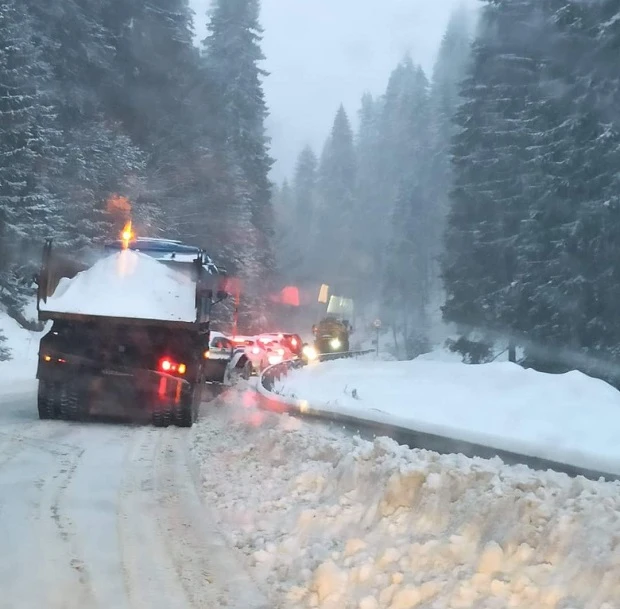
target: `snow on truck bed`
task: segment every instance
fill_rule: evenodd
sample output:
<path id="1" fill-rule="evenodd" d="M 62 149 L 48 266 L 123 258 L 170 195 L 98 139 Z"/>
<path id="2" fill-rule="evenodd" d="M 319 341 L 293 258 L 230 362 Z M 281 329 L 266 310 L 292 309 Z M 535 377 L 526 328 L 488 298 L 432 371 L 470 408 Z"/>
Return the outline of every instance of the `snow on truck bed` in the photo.
<path id="1" fill-rule="evenodd" d="M 73 279 L 63 278 L 52 296 L 47 299 L 47 303 L 40 302 L 40 309 L 47 312 L 70 313 L 87 315 L 170 321 L 194 322 L 196 318 L 195 299 L 195 283 L 188 277 L 171 269 L 147 255 L 130 250 L 125 250 L 100 260 L 90 268 L 78 274 Z"/>
<path id="2" fill-rule="evenodd" d="M 282 395 L 305 399 L 313 407 L 330 412 L 337 412 L 484 445 L 504 450 L 614 474 L 620 474 L 620 393 L 608 384 L 575 371 L 560 375 L 544 374 L 506 362 L 477 365 L 433 361 L 383 362 L 368 360 L 340 360 L 307 367 L 292 372 L 275 386 Z"/>

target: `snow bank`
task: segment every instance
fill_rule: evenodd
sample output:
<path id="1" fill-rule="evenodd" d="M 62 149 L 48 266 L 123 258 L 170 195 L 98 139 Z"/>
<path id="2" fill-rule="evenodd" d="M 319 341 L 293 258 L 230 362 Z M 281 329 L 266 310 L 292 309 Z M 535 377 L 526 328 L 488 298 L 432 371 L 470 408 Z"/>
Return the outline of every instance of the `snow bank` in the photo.
<path id="1" fill-rule="evenodd" d="M 620 598 L 620 484 L 573 479 L 561 474 L 535 472 L 524 467 L 506 467 L 499 459 L 488 461 L 407 449 L 386 438 L 370 442 L 331 433 L 319 426 L 255 410 L 249 393 L 229 396 L 230 403 L 214 405 L 193 430 L 192 453 L 200 463 L 205 503 L 215 510 L 222 530 L 245 557 L 257 581 L 263 583 L 274 607 L 338 609 L 492 609 L 614 609 Z"/>
<path id="2" fill-rule="evenodd" d="M 609 385 L 578 372 L 559 375 L 544 374 L 506 362 L 479 365 L 417 360 L 405 362 L 338 360 L 294 371 L 275 386 L 282 395 L 302 398 L 318 409 L 349 414 L 363 418 L 489 446 L 513 452 L 552 460 L 588 469 L 620 474 L 620 393 Z"/>
<path id="3" fill-rule="evenodd" d="M 23 328 L 4 311 L 0 309 L 0 334 L 4 335 L 7 340 L 1 345 L 9 349 L 11 360 L 0 362 L 0 403 L 2 399 L 2 395 L 15 390 L 15 382 L 26 380 L 35 382 L 35 377 L 37 362 L 39 341 L 41 336 L 49 330 L 49 323 L 42 332 L 32 332 Z M 32 314 L 32 307 L 30 303 L 25 314 L 30 318 Z"/>
<path id="4" fill-rule="evenodd" d="M 100 260 L 89 269 L 80 273 L 71 279 L 62 278 L 54 294 L 44 303 L 40 303 L 41 310 L 48 311 L 90 315 L 191 322 L 196 320 L 195 297 L 195 283 L 188 277 L 171 269 L 147 255 L 130 250 L 125 250 Z"/>

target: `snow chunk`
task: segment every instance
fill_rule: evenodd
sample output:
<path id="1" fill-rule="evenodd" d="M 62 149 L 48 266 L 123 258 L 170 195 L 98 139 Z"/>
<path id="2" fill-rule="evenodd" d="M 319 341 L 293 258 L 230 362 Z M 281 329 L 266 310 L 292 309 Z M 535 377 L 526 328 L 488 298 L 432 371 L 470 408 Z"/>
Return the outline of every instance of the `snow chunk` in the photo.
<path id="1" fill-rule="evenodd" d="M 342 594 L 346 592 L 347 580 L 347 574 L 337 567 L 334 562 L 329 561 L 320 565 L 316 570 L 313 588 L 316 592 L 320 603 L 324 603 L 329 597 L 335 597 L 339 598 Z"/>
<path id="2" fill-rule="evenodd" d="M 191 278 L 173 270 L 149 256 L 132 250 L 125 250 L 101 259 L 90 268 L 79 273 L 71 279 L 62 278 L 53 295 L 39 305 L 42 311 L 100 316 L 169 321 L 192 322 L 196 321 L 195 284 Z"/>
<path id="3" fill-rule="evenodd" d="M 243 394 L 232 392 L 221 397 L 223 408 L 213 408 L 193 429 L 192 453 L 201 461 L 207 503 L 215 512 L 220 529 L 241 552 L 256 581 L 263 582 L 272 606 L 294 609 L 555 609 L 568 608 L 617 609 L 620 586 L 620 483 L 596 482 L 550 472 L 536 472 L 522 466 L 506 467 L 499 459 L 487 460 L 408 449 L 382 437 L 370 443 L 302 421 L 295 427 L 283 426 L 281 417 L 268 413 L 258 426 Z"/>
<path id="4" fill-rule="evenodd" d="M 496 542 L 489 542 L 485 548 L 480 560 L 478 567 L 478 573 L 485 574 L 493 574 L 501 570 L 504 555 L 501 547 Z"/>

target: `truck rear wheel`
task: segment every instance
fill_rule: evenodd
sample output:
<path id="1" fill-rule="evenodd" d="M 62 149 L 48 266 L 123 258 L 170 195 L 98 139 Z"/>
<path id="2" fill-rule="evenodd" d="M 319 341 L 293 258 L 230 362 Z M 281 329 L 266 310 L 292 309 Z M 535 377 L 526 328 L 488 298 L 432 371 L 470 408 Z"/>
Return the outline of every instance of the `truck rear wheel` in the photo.
<path id="1" fill-rule="evenodd" d="M 44 420 L 50 420 L 58 418 L 60 405 L 58 399 L 58 384 L 43 380 L 39 380 L 37 401 L 38 409 L 39 419 Z"/>
<path id="2" fill-rule="evenodd" d="M 82 417 L 82 410 L 80 402 L 80 396 L 75 384 L 68 382 L 61 384 L 60 391 L 60 418 L 69 421 L 79 421 Z"/>
<path id="3" fill-rule="evenodd" d="M 162 410 L 155 410 L 152 415 L 152 422 L 155 427 L 167 427 L 171 424 L 172 414 L 169 408 Z"/>
<path id="4" fill-rule="evenodd" d="M 200 390 L 195 386 L 191 386 L 191 389 L 184 393 L 181 398 L 180 403 L 176 406 L 174 414 L 174 422 L 179 427 L 192 427 L 192 426 L 196 419 L 200 400 Z"/>

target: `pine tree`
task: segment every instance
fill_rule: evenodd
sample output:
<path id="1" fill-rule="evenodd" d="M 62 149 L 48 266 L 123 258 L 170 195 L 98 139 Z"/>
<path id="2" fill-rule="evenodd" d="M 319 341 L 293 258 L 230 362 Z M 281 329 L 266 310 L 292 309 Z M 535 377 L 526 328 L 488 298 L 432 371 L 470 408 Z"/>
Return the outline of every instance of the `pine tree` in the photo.
<path id="1" fill-rule="evenodd" d="M 310 146 L 305 146 L 302 150 L 298 158 L 295 168 L 294 182 L 295 214 L 295 222 L 298 227 L 308 231 L 313 224 L 316 202 L 317 175 L 318 167 L 318 160 L 314 152 Z"/>
<path id="2" fill-rule="evenodd" d="M 385 255 L 383 290 L 384 317 L 404 339 L 407 358 L 418 354 L 425 343 L 424 334 L 428 325 L 426 308 L 430 298 L 432 259 L 434 251 L 435 209 L 428 151 L 431 143 L 429 85 L 423 70 L 418 66 L 414 66 L 408 58 L 401 65 L 400 81 L 397 95 L 386 99 L 386 106 L 391 112 L 388 116 L 391 137 L 386 142 L 391 148 L 392 157 L 400 164 L 395 186 L 396 193 L 389 216 L 390 228 Z"/>
<path id="3" fill-rule="evenodd" d="M 288 180 L 284 180 L 279 189 L 274 192 L 274 209 L 277 220 L 275 241 L 276 261 L 279 276 L 287 282 L 296 283 L 300 278 L 304 261 L 303 251 L 299 239 L 303 235 L 301 227 L 297 223 L 297 210 L 294 190 L 289 184 Z"/>
<path id="4" fill-rule="evenodd" d="M 21 308 L 30 283 L 30 270 L 23 248 L 33 240 L 40 241 L 57 227 L 58 203 L 48 189 L 51 174 L 55 171 L 54 156 L 57 150 L 56 142 L 58 137 L 54 112 L 49 100 L 49 69 L 36 46 L 30 19 L 22 2 L 12 1 L 0 4 L 0 113 L 3 134 L 0 140 L 0 302 L 16 313 Z"/>
<path id="5" fill-rule="evenodd" d="M 541 97 L 538 84 L 541 74 L 545 41 L 544 20 L 534 18 L 536 11 L 530 0 L 523 0 L 500 6 L 497 2 L 484 10 L 479 37 L 474 46 L 472 67 L 461 92 L 464 101 L 457 114 L 457 124 L 461 129 L 454 138 L 453 163 L 455 181 L 446 237 L 446 254 L 443 268 L 447 299 L 443 310 L 445 318 L 460 325 L 464 332 L 474 329 L 507 334 L 523 331 L 527 324 L 523 310 L 522 265 L 526 264 L 524 249 L 520 250 L 518 242 L 523 224 L 529 217 L 531 204 L 540 196 L 544 186 L 540 179 L 539 150 L 542 115 Z"/>
<path id="6" fill-rule="evenodd" d="M 379 245 L 377 254 L 379 268 L 383 271 L 388 263 L 388 244 L 392 234 L 392 225 L 391 220 L 397 201 L 403 197 L 403 189 L 411 188 L 417 181 L 420 176 L 428 177 L 429 166 L 428 161 L 430 117 L 428 103 L 428 83 L 426 77 L 420 67 L 415 65 L 410 57 L 406 56 L 397 66 L 391 74 L 383 100 L 379 128 L 379 139 L 377 159 L 378 190 L 381 194 L 382 206 L 382 213 L 377 214 L 375 229 Z M 426 179 L 420 179 L 418 184 L 426 184 Z"/>
<path id="7" fill-rule="evenodd" d="M 450 153 L 451 141 L 458 131 L 453 119 L 461 102 L 460 93 L 460 84 L 465 78 L 470 57 L 471 37 L 471 16 L 462 4 L 451 16 L 440 46 L 438 57 L 434 65 L 430 97 L 432 117 L 432 163 L 430 169 L 431 180 L 434 187 L 435 210 L 436 216 L 433 222 L 435 246 L 434 250 L 433 279 L 435 283 L 440 275 L 437 265 L 439 255 L 443 248 L 443 234 L 445 230 L 445 219 L 449 209 L 449 194 L 453 181 Z"/>
<path id="8" fill-rule="evenodd" d="M 133 184 L 139 182 L 144 171 L 144 156 L 122 132 L 122 126 L 108 116 L 103 101 L 106 83 L 114 80 L 114 41 L 111 33 L 104 25 L 107 3 L 93 0 L 65 0 L 55 3 L 41 3 L 34 0 L 26 0 L 35 19 L 37 45 L 43 50 L 51 65 L 54 84 L 54 104 L 62 134 L 62 144 L 57 155 L 62 161 L 62 169 L 55 178 L 51 187 L 63 204 L 62 213 L 67 225 L 67 230 L 55 236 L 57 241 L 74 247 L 111 237 L 112 220 L 106 210 L 106 200 L 114 193 L 119 192 L 133 200 L 136 193 Z"/>
<path id="9" fill-rule="evenodd" d="M 543 87 L 547 93 L 545 106 L 546 128 L 540 139 L 540 164 L 545 174 L 543 194 L 536 201 L 523 242 L 535 255 L 527 273 L 528 330 L 532 342 L 527 350 L 527 362 L 543 369 L 565 369 L 578 366 L 594 374 L 601 373 L 577 362 L 582 354 L 616 354 L 620 331 L 616 305 L 619 292 L 618 285 L 616 233 L 619 228 L 616 167 L 620 161 L 620 125 L 612 119 L 613 84 L 618 77 L 606 67 L 612 63 L 610 56 L 601 56 L 605 27 L 609 23 L 599 11 L 605 9 L 605 5 L 554 2 L 549 5 L 548 47 L 549 65 Z M 561 96 L 555 91 L 561 82 Z M 558 356 L 563 349 L 569 357 Z"/>
<path id="10" fill-rule="evenodd" d="M 212 83 L 213 101 L 219 124 L 214 133 L 214 148 L 228 169 L 227 174 L 234 200 L 226 205 L 229 221 L 232 225 L 239 226 L 244 235 L 251 234 L 251 238 L 241 240 L 236 251 L 241 271 L 245 279 L 248 323 L 266 315 L 266 311 L 259 296 L 273 268 L 272 240 L 274 223 L 271 196 L 271 185 L 268 175 L 273 162 L 268 153 L 269 140 L 266 134 L 265 121 L 268 115 L 261 81 L 268 74 L 259 66 L 264 58 L 260 46 L 262 31 L 259 22 L 260 5 L 258 0 L 217 0 L 210 15 L 207 37 L 203 43 L 205 69 Z M 248 218 L 250 224 L 245 228 Z"/>
<path id="11" fill-rule="evenodd" d="M 363 279 L 381 274 L 385 251 L 385 243 L 379 228 L 383 225 L 385 216 L 389 213 L 386 205 L 380 168 L 381 120 L 382 105 L 380 100 L 374 98 L 368 93 L 362 97 L 359 115 L 359 127 L 355 143 L 358 168 L 357 175 L 356 194 L 359 212 L 356 217 L 356 250 L 358 251 L 361 275 L 359 279 L 361 284 L 367 283 Z M 365 300 L 372 300 L 376 296 L 369 290 L 365 290 Z"/>
<path id="12" fill-rule="evenodd" d="M 321 156 L 318 175 L 319 206 L 318 213 L 318 241 L 315 245 L 321 244 L 317 265 L 324 277 L 323 282 L 332 284 L 336 294 L 343 296 L 352 296 L 354 279 L 356 275 L 356 253 L 354 249 L 354 231 L 356 211 L 356 164 L 354 142 L 352 129 L 345 108 L 341 105 L 336 114 L 330 136 L 326 142 Z"/>
<path id="13" fill-rule="evenodd" d="M 314 260 L 314 252 L 317 233 L 317 220 L 316 215 L 317 207 L 318 159 L 310 146 L 304 146 L 297 160 L 293 184 L 293 192 L 295 211 L 291 224 L 291 230 L 294 232 L 298 248 L 303 260 L 302 267 L 302 272 L 305 278 L 312 274 L 311 267 Z"/>

